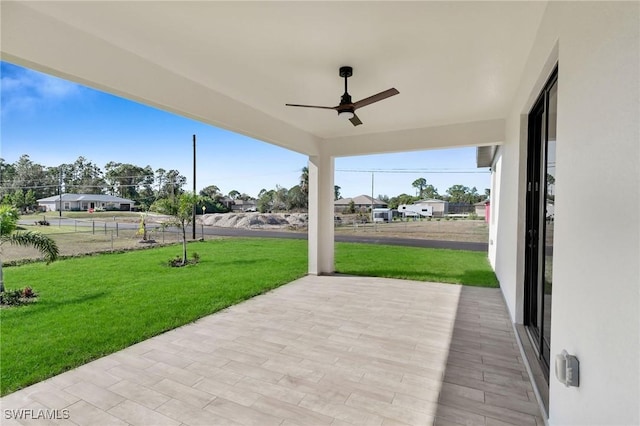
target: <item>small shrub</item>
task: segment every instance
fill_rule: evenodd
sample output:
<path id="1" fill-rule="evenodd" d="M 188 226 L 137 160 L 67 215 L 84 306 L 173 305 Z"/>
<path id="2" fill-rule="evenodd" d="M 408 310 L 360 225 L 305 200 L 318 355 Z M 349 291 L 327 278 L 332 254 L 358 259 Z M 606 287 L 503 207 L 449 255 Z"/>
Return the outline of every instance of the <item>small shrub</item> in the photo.
<path id="1" fill-rule="evenodd" d="M 185 266 L 182 261 L 182 257 L 177 255 L 177 256 L 173 258 L 168 261 L 168 266 L 173 267 L 178 267 Z"/>
<path id="2" fill-rule="evenodd" d="M 5 306 L 19 306 L 27 304 L 33 301 L 37 296 L 31 287 L 25 287 L 24 289 L 8 290 L 0 294 L 0 305 Z"/>
<path id="3" fill-rule="evenodd" d="M 183 264 L 183 260 L 181 256 L 177 255 L 173 258 L 168 261 L 168 266 L 173 267 L 180 267 L 190 265 L 194 265 L 200 262 L 200 256 L 197 252 L 193 252 L 191 256 L 192 256 L 192 259 L 186 261 L 186 264 Z"/>
<path id="4" fill-rule="evenodd" d="M 479 218 L 477 214 L 474 212 L 473 212 L 469 214 L 467 218 L 470 220 L 477 220 Z"/>
<path id="5" fill-rule="evenodd" d="M 22 294 L 21 294 L 23 298 L 32 298 L 37 296 L 31 287 L 26 287 L 22 290 Z"/>

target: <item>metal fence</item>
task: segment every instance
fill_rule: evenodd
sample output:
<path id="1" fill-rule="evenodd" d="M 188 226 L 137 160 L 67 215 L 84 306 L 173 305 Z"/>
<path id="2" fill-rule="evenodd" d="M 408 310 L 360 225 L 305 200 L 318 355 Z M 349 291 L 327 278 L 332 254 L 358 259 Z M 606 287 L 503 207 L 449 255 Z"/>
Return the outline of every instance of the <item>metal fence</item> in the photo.
<path id="1" fill-rule="evenodd" d="M 95 252 L 119 251 L 181 242 L 182 234 L 178 229 L 154 224 L 147 225 L 147 236 L 146 241 L 135 223 L 121 223 L 113 221 L 86 220 L 76 219 L 60 219 L 46 218 L 41 222 L 49 225 L 36 224 L 37 220 L 32 224 L 23 223 L 19 226 L 30 231 L 41 231 L 49 236 L 57 243 L 61 256 L 72 256 Z M 9 245 L 5 245 L 2 252 L 3 262 L 8 263 L 25 259 L 37 259 L 42 256 L 35 248 Z M 202 235 L 198 233 L 198 239 Z"/>

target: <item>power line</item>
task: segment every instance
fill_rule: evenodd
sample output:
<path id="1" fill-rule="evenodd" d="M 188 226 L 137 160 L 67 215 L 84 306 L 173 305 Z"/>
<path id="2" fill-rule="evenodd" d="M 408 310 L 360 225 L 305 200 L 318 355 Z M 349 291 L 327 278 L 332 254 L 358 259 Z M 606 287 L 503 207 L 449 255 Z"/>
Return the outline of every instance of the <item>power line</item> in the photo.
<path id="1" fill-rule="evenodd" d="M 336 172 L 359 173 L 408 173 L 414 174 L 418 173 L 431 174 L 490 174 L 491 172 L 487 170 L 471 170 L 449 169 L 371 169 L 367 170 L 359 169 L 336 169 Z"/>

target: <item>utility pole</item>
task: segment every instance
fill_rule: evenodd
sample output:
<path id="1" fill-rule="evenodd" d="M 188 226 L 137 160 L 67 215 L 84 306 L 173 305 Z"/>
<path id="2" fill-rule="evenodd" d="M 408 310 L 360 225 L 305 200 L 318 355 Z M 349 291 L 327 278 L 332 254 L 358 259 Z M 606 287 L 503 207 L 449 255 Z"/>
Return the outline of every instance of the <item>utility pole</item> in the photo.
<path id="1" fill-rule="evenodd" d="M 371 182 L 372 187 L 371 190 L 371 220 L 373 225 L 374 223 L 374 172 L 372 172 L 371 179 L 372 177 Z"/>
<path id="2" fill-rule="evenodd" d="M 62 215 L 62 167 L 60 167 L 59 180 L 59 216 L 61 219 Z"/>
<path id="3" fill-rule="evenodd" d="M 194 133 L 193 138 L 193 193 L 195 197 L 196 191 L 196 136 Z M 194 203 L 192 207 L 192 239 L 195 240 L 196 238 L 196 204 Z"/>

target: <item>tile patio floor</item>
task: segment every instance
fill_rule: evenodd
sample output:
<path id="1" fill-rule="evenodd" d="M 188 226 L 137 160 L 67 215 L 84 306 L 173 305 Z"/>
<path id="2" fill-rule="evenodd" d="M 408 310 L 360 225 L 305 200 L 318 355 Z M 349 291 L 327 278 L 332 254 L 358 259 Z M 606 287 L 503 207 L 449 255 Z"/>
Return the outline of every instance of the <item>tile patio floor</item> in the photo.
<path id="1" fill-rule="evenodd" d="M 542 419 L 499 290 L 386 279 L 336 276 L 328 277 L 308 276 L 251 300 L 136 345 L 2 398 L 2 425 L 26 424 L 101 425 L 382 425 L 543 425 Z M 41 409 L 60 410 L 58 418 L 68 413 L 68 420 L 8 420 L 6 409 L 29 409 L 34 416 Z"/>

